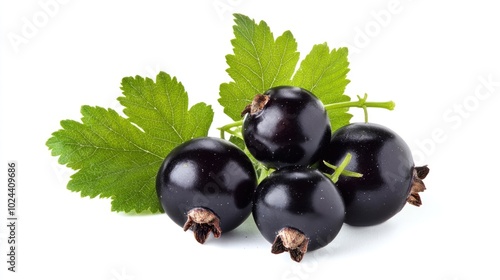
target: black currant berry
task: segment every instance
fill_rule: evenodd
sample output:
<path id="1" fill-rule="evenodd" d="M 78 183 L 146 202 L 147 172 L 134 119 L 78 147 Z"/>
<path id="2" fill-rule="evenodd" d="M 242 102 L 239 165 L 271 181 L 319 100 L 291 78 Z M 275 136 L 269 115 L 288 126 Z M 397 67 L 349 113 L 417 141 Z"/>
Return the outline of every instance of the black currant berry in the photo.
<path id="1" fill-rule="evenodd" d="M 379 224 L 389 219 L 399 212 L 407 202 L 417 206 L 421 206 L 421 200 L 418 193 L 425 190 L 423 180 L 430 170 L 425 166 L 421 167 L 414 167 L 412 154 L 408 146 L 402 138 L 393 131 L 381 125 L 370 123 L 353 123 L 339 129 L 334 133 L 327 152 L 323 160 L 333 165 L 340 164 L 347 152 L 353 156 L 345 169 L 363 174 L 362 178 L 357 178 L 345 176 L 340 176 L 337 185 L 344 199 L 346 210 L 345 223 L 356 226 L 367 226 Z M 322 167 L 323 172 L 328 170 Z"/>
<path id="2" fill-rule="evenodd" d="M 254 196 L 253 217 L 259 230 L 266 240 L 272 243 L 272 252 L 277 254 L 288 251 L 293 260 L 300 262 L 305 253 L 326 246 L 335 238 L 343 225 L 345 212 L 343 200 L 332 181 L 316 169 L 288 167 L 274 172 L 260 183 Z"/>
<path id="3" fill-rule="evenodd" d="M 270 89 L 263 94 L 255 97 L 251 105 L 247 106 L 243 112 L 246 116 L 243 123 L 243 137 L 246 145 L 251 154 L 259 161 L 268 167 L 276 169 L 287 166 L 307 166 L 316 162 L 330 141 L 331 133 L 330 121 L 322 102 L 311 93 L 299 87 L 281 86 Z"/>
<path id="4" fill-rule="evenodd" d="M 165 159 L 157 175 L 156 184 L 157 195 L 164 210 L 173 221 L 186 230 L 193 229 L 197 242 L 204 243 L 210 232 L 216 237 L 220 236 L 222 232 L 227 232 L 239 226 L 251 213 L 252 199 L 257 183 L 256 175 L 252 164 L 248 157 L 238 147 L 227 141 L 219 138 L 206 137 L 192 139 L 173 149 Z"/>

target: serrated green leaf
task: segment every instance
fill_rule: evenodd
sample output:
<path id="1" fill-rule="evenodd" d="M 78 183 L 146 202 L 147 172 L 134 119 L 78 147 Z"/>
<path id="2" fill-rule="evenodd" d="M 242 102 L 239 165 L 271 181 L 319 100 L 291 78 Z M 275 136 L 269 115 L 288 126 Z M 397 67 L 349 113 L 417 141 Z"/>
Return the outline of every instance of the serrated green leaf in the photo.
<path id="1" fill-rule="evenodd" d="M 81 110 L 82 116 L 81 122 L 70 120 L 61 121 L 62 129 L 53 133 L 46 143 L 54 156 L 59 156 L 59 163 L 76 170 L 67 186 L 70 190 L 80 192 L 82 196 L 95 197 L 108 197 L 112 199 L 112 210 L 128 212 L 133 211 L 139 212 L 148 211 L 154 213 L 162 211 L 156 195 L 155 184 L 156 174 L 165 156 L 176 146 L 192 138 L 206 136 L 213 118 L 213 112 L 210 106 L 200 103 L 193 106 L 188 111 L 188 97 L 181 83 L 162 71 L 156 78 L 156 82 L 139 77 L 122 79 L 123 96 L 118 99 L 124 107 L 124 112 L 128 118 L 120 116 L 116 111 L 99 107 L 83 106 Z"/>
<path id="2" fill-rule="evenodd" d="M 311 52 L 301 61 L 299 69 L 293 76 L 299 56 L 295 39 L 290 31 L 285 32 L 275 40 L 269 27 L 263 20 L 258 24 L 253 20 L 243 15 L 235 14 L 235 23 L 233 27 L 235 38 L 231 41 L 234 53 L 225 57 L 229 67 L 227 71 L 232 80 L 232 82 L 220 84 L 220 95 L 219 102 L 224 108 L 224 112 L 235 121 L 241 119 L 240 115 L 245 106 L 250 104 L 255 95 L 264 92 L 272 87 L 280 85 L 291 85 L 301 87 L 310 90 L 325 104 L 331 104 L 350 100 L 349 96 L 343 94 L 349 81 L 346 76 L 349 71 L 348 53 L 347 48 L 330 49 L 326 43 L 313 46 Z M 329 114 L 333 131 L 349 123 L 352 115 L 348 113 L 348 107 L 338 109 L 330 109 Z"/>
<path id="3" fill-rule="evenodd" d="M 347 48 L 342 48 L 330 50 L 327 44 L 322 44 L 314 45 L 310 52 L 301 63 L 299 68 L 294 76 L 292 80 L 292 85 L 304 88 L 315 94 L 324 104 L 328 104 L 349 101 L 350 97 L 344 94 L 345 88 L 350 81 L 346 78 L 349 71 L 348 52 Z M 348 108 L 332 109 L 328 112 L 331 122 L 333 131 L 345 125 L 349 124 L 352 115 L 348 113 Z"/>
<path id="4" fill-rule="evenodd" d="M 199 135 L 206 135 L 206 130 L 210 125 L 212 121 L 211 117 L 206 117 L 213 114 L 211 107 L 201 103 L 194 105 L 188 112 L 188 96 L 182 84 L 178 82 L 175 77 L 171 78 L 167 73 L 160 73 L 156 78 L 156 82 L 148 78 L 145 79 L 139 76 L 133 77 L 127 77 L 122 80 L 122 86 L 123 96 L 118 98 L 119 102 L 125 107 L 123 111 L 128 116 L 130 121 L 136 124 L 144 130 L 147 134 L 166 142 L 164 145 L 170 150 L 187 139 L 191 139 Z"/>
<path id="5" fill-rule="evenodd" d="M 287 31 L 285 32 L 275 40 L 273 34 L 270 30 L 269 26 L 263 21 L 258 24 L 253 20 L 241 14 L 235 14 L 235 24 L 233 28 L 235 38 L 231 41 L 234 54 L 226 55 L 226 61 L 229 66 L 227 72 L 233 81 L 228 83 L 221 84 L 219 102 L 224 108 L 224 112 L 234 120 L 241 119 L 241 113 L 245 107 L 250 103 L 255 95 L 261 93 L 274 86 L 284 85 L 288 85 L 293 74 L 299 57 L 297 50 L 297 44 L 291 32 Z"/>

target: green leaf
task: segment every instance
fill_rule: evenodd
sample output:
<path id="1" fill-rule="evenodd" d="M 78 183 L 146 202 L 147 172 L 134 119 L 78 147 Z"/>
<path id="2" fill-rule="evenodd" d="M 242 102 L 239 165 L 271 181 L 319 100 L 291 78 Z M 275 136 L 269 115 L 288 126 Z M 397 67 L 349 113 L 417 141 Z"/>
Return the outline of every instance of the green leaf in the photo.
<path id="1" fill-rule="evenodd" d="M 226 56 L 228 67 L 227 72 L 232 79 L 229 83 L 221 83 L 220 88 L 220 95 L 219 102 L 224 108 L 224 112 L 235 121 L 240 120 L 240 115 L 246 105 L 250 104 L 255 95 L 264 92 L 272 87 L 282 85 L 290 85 L 305 88 L 317 96 L 325 105 L 335 103 L 349 101 L 349 96 L 343 94 L 349 81 L 346 76 L 349 71 L 348 53 L 347 48 L 330 49 L 326 43 L 314 45 L 310 53 L 303 60 L 294 76 L 299 56 L 295 39 L 290 31 L 285 32 L 275 40 L 269 27 L 263 20 L 257 24 L 254 20 L 240 14 L 235 14 L 235 24 L 233 28 L 235 38 L 231 41 L 234 53 Z M 352 117 L 347 108 L 330 109 L 329 114 L 333 131 L 349 123 Z"/>
<path id="2" fill-rule="evenodd" d="M 199 103 L 188 109 L 188 97 L 183 85 L 166 73 L 160 72 L 155 81 L 137 76 L 122 79 L 123 96 L 118 98 L 124 109 L 124 113 L 128 118 L 119 115 L 116 111 L 99 107 L 81 106 L 82 117 L 81 122 L 70 120 L 61 121 L 62 129 L 55 131 L 45 144 L 52 150 L 52 156 L 59 156 L 59 163 L 78 171 L 72 175 L 67 188 L 81 193 L 82 197 L 101 197 L 112 198 L 112 211 L 135 212 L 149 211 L 155 213 L 163 211 L 156 196 L 155 183 L 156 173 L 167 154 L 176 146 L 192 138 L 206 136 L 213 118 L 213 112 L 210 106 Z"/>
<path id="3" fill-rule="evenodd" d="M 324 104 L 328 104 L 349 101 L 350 97 L 344 94 L 344 90 L 350 81 L 346 78 L 349 71 L 348 52 L 347 48 L 342 48 L 330 50 L 327 44 L 322 44 L 314 45 L 310 52 L 301 63 L 299 68 L 294 76 L 292 80 L 292 85 L 304 88 L 315 94 Z M 333 131 L 345 125 L 349 124 L 352 115 L 347 113 L 349 108 L 340 108 L 328 111 Z"/>
<path id="4" fill-rule="evenodd" d="M 233 81 L 228 83 L 224 83 L 220 85 L 220 97 L 219 102 L 224 108 L 224 112 L 235 121 L 241 119 L 241 113 L 247 104 L 248 105 L 256 94 L 260 94 L 272 87 L 282 85 L 288 85 L 296 67 L 299 56 L 297 49 L 297 44 L 291 32 L 287 31 L 275 39 L 268 25 L 262 21 L 258 24 L 253 20 L 241 14 L 235 14 L 235 24 L 233 28 L 235 38 L 231 41 L 234 54 L 226 55 L 226 61 L 229 66 L 227 72 Z"/>

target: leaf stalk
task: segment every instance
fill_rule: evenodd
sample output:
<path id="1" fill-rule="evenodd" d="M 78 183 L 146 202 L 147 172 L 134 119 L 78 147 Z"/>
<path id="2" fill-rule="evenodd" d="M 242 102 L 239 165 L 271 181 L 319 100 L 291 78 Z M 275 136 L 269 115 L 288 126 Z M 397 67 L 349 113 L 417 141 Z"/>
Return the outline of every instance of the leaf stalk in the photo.
<path id="1" fill-rule="evenodd" d="M 364 121 L 368 123 L 368 112 L 367 108 L 380 108 L 389 110 L 393 110 L 395 108 L 395 104 L 393 101 L 379 102 L 371 102 L 367 101 L 368 95 L 365 93 L 363 97 L 357 96 L 359 100 L 355 101 L 350 101 L 334 103 L 328 104 L 324 106 L 327 111 L 340 108 L 346 108 L 355 107 L 362 108 L 364 112 Z"/>

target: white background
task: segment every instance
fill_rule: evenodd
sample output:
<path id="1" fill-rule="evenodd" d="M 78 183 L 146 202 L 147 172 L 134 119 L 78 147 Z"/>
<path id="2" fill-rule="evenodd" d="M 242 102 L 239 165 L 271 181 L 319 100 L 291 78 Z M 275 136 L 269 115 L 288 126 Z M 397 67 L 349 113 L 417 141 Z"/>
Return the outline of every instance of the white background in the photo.
<path id="1" fill-rule="evenodd" d="M 371 1 L 255 1 L 231 0 L 186 1 L 1 1 L 0 12 L 0 175 L 1 213 L 0 240 L 0 279 L 78 279 L 135 280 L 192 278 L 205 279 L 349 279 L 437 279 L 442 280 L 499 279 L 500 241 L 498 162 L 500 155 L 498 129 L 500 97 L 500 11 L 495 1 L 438 1 L 383 0 Z M 120 84 L 122 77 L 139 75 L 153 77 L 161 70 L 177 77 L 188 91 L 191 104 L 202 101 L 212 105 L 216 114 L 211 135 L 218 136 L 215 128 L 228 122 L 217 102 L 219 84 L 227 81 L 225 55 L 231 53 L 233 12 L 243 13 L 257 20 L 265 20 L 276 36 L 290 29 L 297 40 L 302 59 L 314 44 L 326 42 L 332 47 L 350 46 L 349 96 L 368 92 L 371 100 L 394 100 L 398 106 L 394 111 L 370 110 L 370 121 L 381 123 L 397 131 L 414 150 L 416 165 L 429 164 L 431 171 L 426 181 L 428 189 L 422 194 L 423 206 L 419 208 L 408 205 L 395 217 L 382 225 L 365 228 L 343 227 L 337 238 L 325 248 L 307 254 L 301 263 L 292 262 L 287 255 L 273 255 L 250 218 L 239 228 L 217 240 L 212 238 L 204 245 L 197 244 L 191 233 L 185 233 L 164 215 L 129 215 L 110 212 L 110 200 L 81 198 L 65 188 L 72 171 L 59 165 L 44 143 L 58 129 L 60 119 L 80 119 L 79 106 L 86 104 L 121 109 L 115 99 L 121 94 Z M 7 272 L 6 221 L 7 163 L 10 159 L 18 162 L 18 273 Z M 362 111 L 353 108 L 354 120 L 361 120 Z"/>

